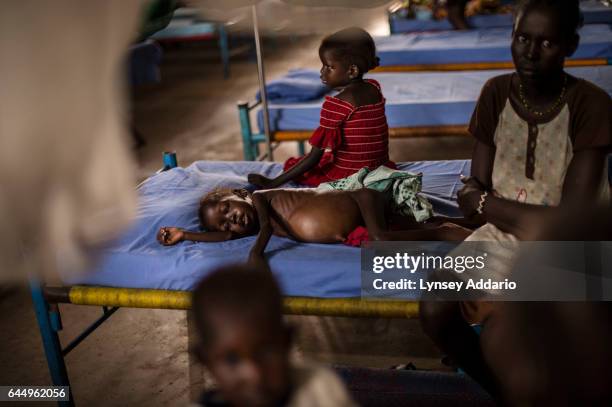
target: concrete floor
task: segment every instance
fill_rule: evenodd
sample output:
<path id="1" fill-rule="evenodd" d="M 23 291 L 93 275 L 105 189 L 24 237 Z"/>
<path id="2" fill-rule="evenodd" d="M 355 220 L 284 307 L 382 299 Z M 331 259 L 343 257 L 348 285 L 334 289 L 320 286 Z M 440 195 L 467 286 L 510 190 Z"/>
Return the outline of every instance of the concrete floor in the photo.
<path id="1" fill-rule="evenodd" d="M 177 150 L 180 165 L 185 166 L 196 160 L 238 160 L 242 158 L 236 102 L 253 96 L 257 88 L 256 66 L 252 58 L 242 55 L 231 59 L 231 79 L 223 80 L 215 46 L 194 44 L 166 51 L 162 68 L 162 84 L 135 91 L 133 95 L 133 123 L 147 140 L 147 145 L 136 153 L 141 177 L 148 175 L 161 165 L 161 151 Z M 184 311 L 121 309 L 89 338 L 66 357 L 73 393 L 79 406 L 167 406 L 184 405 L 189 401 L 190 381 L 197 387 L 203 385 L 200 377 L 189 369 L 187 317 Z M 438 369 L 440 356 L 430 341 L 421 332 L 418 321 L 351 320 L 338 318 L 291 317 L 289 321 L 298 327 L 299 337 L 296 346 L 296 356 L 327 362 L 365 366 L 384 367 L 411 361 L 419 367 Z M 49 385 L 49 377 L 27 287 L 0 287 L 0 385 Z M 272 78 L 296 67 L 318 68 L 317 48 L 320 35 L 298 38 L 276 38 L 265 43 L 267 77 Z M 470 157 L 472 142 L 466 138 L 435 138 L 391 141 L 391 158 L 397 161 L 464 158 Z M 60 306 L 65 327 L 60 336 L 64 345 L 101 312 L 98 307 Z M 276 159 L 280 161 L 296 153 L 295 146 L 289 143 L 277 150 Z M 384 24 L 384 13 L 377 9 L 368 16 L 365 26 Z M 352 21 L 343 25 L 360 23 Z"/>

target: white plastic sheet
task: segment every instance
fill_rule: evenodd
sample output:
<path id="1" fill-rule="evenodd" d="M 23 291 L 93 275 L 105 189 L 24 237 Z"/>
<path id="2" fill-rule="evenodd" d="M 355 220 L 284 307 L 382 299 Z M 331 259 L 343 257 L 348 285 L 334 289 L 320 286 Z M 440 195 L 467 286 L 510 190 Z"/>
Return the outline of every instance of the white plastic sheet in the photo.
<path id="1" fill-rule="evenodd" d="M 0 277 L 13 279 L 24 276 L 26 271 L 56 272 L 58 263 L 67 272 L 78 272 L 87 269 L 90 250 L 120 232 L 134 214 L 136 203 L 132 166 L 127 149 L 124 85 L 127 76 L 124 61 L 129 44 L 136 37 L 141 2 L 117 0 L 59 1 L 46 2 L 24 0 L 4 3 L 0 15 L 0 159 L 0 262 Z"/>

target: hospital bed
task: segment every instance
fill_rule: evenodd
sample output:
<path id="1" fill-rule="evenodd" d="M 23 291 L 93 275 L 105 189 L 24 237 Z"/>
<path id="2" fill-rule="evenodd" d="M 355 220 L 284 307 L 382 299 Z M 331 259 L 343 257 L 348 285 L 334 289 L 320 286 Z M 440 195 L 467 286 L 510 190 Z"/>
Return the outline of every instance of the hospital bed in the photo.
<path id="1" fill-rule="evenodd" d="M 391 138 L 413 137 L 420 136 L 467 135 L 467 126 L 483 85 L 490 78 L 510 71 L 490 70 L 477 71 L 387 73 L 374 73 L 367 76 L 380 82 L 386 101 L 386 112 Z M 268 83 L 271 142 L 298 141 L 300 155 L 304 153 L 304 143 L 318 126 L 321 106 L 326 89 L 321 84 L 317 94 L 315 85 L 320 83 L 317 71 L 293 71 L 285 78 Z M 265 142 L 266 138 L 263 132 L 255 132 L 251 123 L 251 114 L 261 103 L 254 101 L 249 103 L 243 102 L 238 105 L 244 156 L 244 160 L 255 160 L 259 155 L 259 143 Z M 591 81 L 612 95 L 612 66 L 568 68 L 570 74 Z M 263 130 L 263 116 L 260 109 L 257 113 L 258 128 Z M 306 99 L 312 96 L 312 100 L 300 100 L 300 92 L 302 88 Z"/>
<path id="2" fill-rule="evenodd" d="M 449 70 L 504 69 L 512 69 L 511 42 L 511 27 L 503 27 L 456 31 L 398 34 L 375 38 L 377 53 L 380 59 L 380 65 L 375 72 L 381 72 Z M 585 25 L 580 31 L 580 45 L 572 57 L 566 60 L 566 66 L 580 66 L 609 65 L 612 60 L 612 26 L 605 24 Z"/>
<path id="3" fill-rule="evenodd" d="M 389 16 L 389 23 L 391 34 L 400 33 L 422 31 L 429 31 L 452 30 L 453 28 L 447 19 L 440 20 L 426 19 L 407 19 L 392 12 Z M 585 24 L 612 24 L 612 7 L 604 5 L 600 0 L 588 0 L 580 2 Z M 511 13 L 503 14 L 476 15 L 468 18 L 468 22 L 472 27 L 477 28 L 511 27 L 513 22 L 513 17 Z"/>
<path id="4" fill-rule="evenodd" d="M 64 284 L 56 286 L 32 284 L 32 295 L 52 379 L 54 385 L 70 385 L 63 357 L 121 307 L 187 310 L 191 305 L 191 290 L 200 279 L 217 267 L 246 260 L 255 236 L 220 243 L 200 243 L 186 242 L 170 247 L 161 246 L 155 239 L 158 227 L 174 225 L 197 231 L 197 206 L 202 195 L 217 187 L 247 187 L 246 175 L 254 171 L 272 177 L 283 169 L 280 163 L 252 162 L 197 162 L 186 168 L 176 168 L 159 173 L 146 180 L 139 188 L 139 211 L 134 225 L 115 242 L 103 250 L 100 263 L 93 272 L 79 277 L 64 278 Z M 273 236 L 265 252 L 271 268 L 278 279 L 285 297 L 284 306 L 286 314 L 355 317 L 412 318 L 418 315 L 418 303 L 413 301 L 361 300 L 360 249 L 339 244 L 305 244 Z M 470 162 L 465 160 L 400 163 L 400 169 L 423 173 L 423 192 L 432 203 L 437 213 L 453 216 L 460 216 L 455 200 L 457 190 L 461 187 L 460 176 L 470 174 Z M 58 303 L 102 306 L 102 316 L 73 341 L 62 348 L 57 333 L 62 327 Z M 63 402 L 67 407 L 73 402 Z"/>
<path id="5" fill-rule="evenodd" d="M 224 78 L 228 78 L 230 73 L 230 68 L 229 61 L 230 55 L 228 37 L 225 25 L 221 22 L 202 21 L 196 9 L 180 8 L 174 12 L 174 15 L 168 26 L 162 30 L 155 33 L 151 38 L 162 44 L 171 44 L 189 42 L 197 42 L 217 39 L 223 70 Z"/>

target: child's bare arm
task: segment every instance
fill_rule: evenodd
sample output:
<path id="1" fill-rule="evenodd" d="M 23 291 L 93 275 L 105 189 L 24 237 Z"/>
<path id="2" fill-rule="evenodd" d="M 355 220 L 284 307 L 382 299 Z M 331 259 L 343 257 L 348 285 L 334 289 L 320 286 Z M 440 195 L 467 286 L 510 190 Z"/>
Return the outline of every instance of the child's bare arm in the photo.
<path id="1" fill-rule="evenodd" d="M 265 177 L 259 174 L 248 174 L 248 182 L 263 188 L 276 188 L 293 179 L 298 177 L 313 168 L 320 160 L 323 154 L 323 150 L 313 145 L 311 151 L 296 165 L 287 171 L 272 179 Z"/>
<path id="2" fill-rule="evenodd" d="M 233 237 L 231 231 L 207 232 L 191 232 L 175 227 L 161 227 L 157 234 L 157 239 L 160 244 L 167 246 L 175 245 L 183 241 L 187 240 L 199 242 L 217 242 L 231 240 Z"/>
<path id="3" fill-rule="evenodd" d="M 270 219 L 270 201 L 275 192 L 271 191 L 267 191 L 265 192 L 255 192 L 252 196 L 253 203 L 257 212 L 259 227 L 259 232 L 255 242 L 250 252 L 249 261 L 254 262 L 264 262 L 263 254 L 272 234 L 272 227 Z"/>

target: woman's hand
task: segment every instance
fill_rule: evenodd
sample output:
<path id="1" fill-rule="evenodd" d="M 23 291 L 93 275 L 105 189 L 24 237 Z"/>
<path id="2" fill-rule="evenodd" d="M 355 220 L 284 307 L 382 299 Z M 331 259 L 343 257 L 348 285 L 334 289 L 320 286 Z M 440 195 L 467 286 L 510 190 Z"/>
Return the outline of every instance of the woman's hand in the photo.
<path id="1" fill-rule="evenodd" d="M 460 180 L 465 184 L 457 193 L 457 201 L 460 209 L 466 218 L 470 218 L 476 215 L 480 200 L 481 195 L 485 192 L 485 188 L 475 177 L 464 177 Z"/>
<path id="2" fill-rule="evenodd" d="M 183 241 L 185 238 L 185 233 L 183 229 L 175 227 L 161 227 L 157 234 L 157 239 L 159 243 L 165 246 L 171 246 Z"/>

